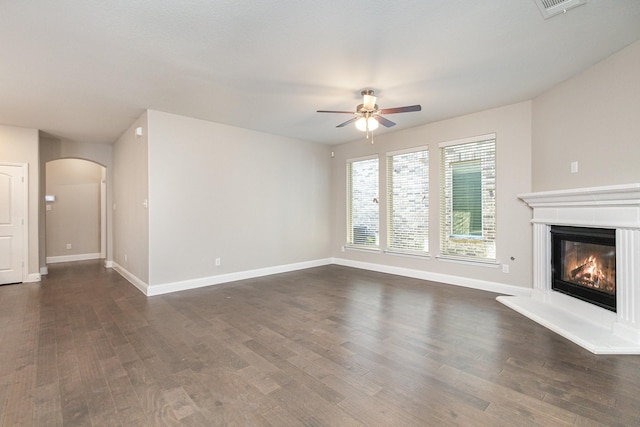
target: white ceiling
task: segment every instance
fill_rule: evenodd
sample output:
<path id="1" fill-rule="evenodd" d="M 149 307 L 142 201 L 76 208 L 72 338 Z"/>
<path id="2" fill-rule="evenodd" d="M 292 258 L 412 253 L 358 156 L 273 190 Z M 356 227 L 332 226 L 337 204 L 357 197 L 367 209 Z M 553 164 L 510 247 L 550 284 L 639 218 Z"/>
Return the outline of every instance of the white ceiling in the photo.
<path id="1" fill-rule="evenodd" d="M 385 0 L 108 0 L 3 0 L 0 4 L 0 124 L 37 128 L 59 138 L 95 143 L 111 143 L 146 109 L 153 109 L 305 140 L 334 144 L 362 137 L 353 126 L 336 128 L 348 115 L 315 113 L 316 109 L 351 110 L 361 101 L 360 90 L 374 88 L 381 109 L 421 103 L 423 111 L 387 116 L 399 125 L 376 133 L 394 131 L 532 98 L 556 84 L 576 74 L 640 38 L 640 0 L 587 0 L 587 4 L 545 21 L 533 0 L 406 0 L 398 3 Z"/>

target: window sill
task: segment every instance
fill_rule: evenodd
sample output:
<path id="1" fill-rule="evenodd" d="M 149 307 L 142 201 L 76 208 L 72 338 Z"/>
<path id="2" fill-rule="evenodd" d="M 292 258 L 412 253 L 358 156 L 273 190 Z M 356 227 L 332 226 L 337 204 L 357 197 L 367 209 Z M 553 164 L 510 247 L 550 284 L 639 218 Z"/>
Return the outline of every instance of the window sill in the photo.
<path id="1" fill-rule="evenodd" d="M 450 235 L 448 238 L 449 241 L 457 243 L 480 243 L 485 241 L 484 237 L 483 236 L 461 235 Z"/>
<path id="2" fill-rule="evenodd" d="M 423 259 L 430 259 L 431 257 L 429 253 L 408 252 L 404 252 L 399 250 L 385 250 L 384 253 L 389 255 L 396 256 L 412 258 Z"/>
<path id="3" fill-rule="evenodd" d="M 346 244 L 343 247 L 344 250 L 353 251 L 365 252 L 374 253 L 381 253 L 381 251 L 379 247 L 372 247 L 353 245 Z"/>
<path id="4" fill-rule="evenodd" d="M 435 257 L 438 261 L 454 263 L 469 265 L 480 267 L 497 268 L 501 265 L 497 261 L 493 260 L 478 260 L 463 258 L 450 257 L 442 256 Z"/>

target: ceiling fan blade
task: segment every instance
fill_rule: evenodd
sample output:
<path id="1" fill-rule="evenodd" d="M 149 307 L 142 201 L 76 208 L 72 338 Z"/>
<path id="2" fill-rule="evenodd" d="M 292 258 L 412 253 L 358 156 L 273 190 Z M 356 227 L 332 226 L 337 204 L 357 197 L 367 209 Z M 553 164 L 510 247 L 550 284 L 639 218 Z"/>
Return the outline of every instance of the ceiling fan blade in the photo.
<path id="1" fill-rule="evenodd" d="M 357 116 L 353 118 L 336 126 L 337 127 L 343 127 L 347 125 L 356 121 L 359 117 L 357 117 Z"/>
<path id="2" fill-rule="evenodd" d="M 317 110 L 318 113 L 339 113 L 354 114 L 354 112 L 352 111 L 342 111 L 324 110 Z"/>
<path id="3" fill-rule="evenodd" d="M 410 112 L 417 111 L 421 111 L 421 105 L 413 105 L 411 106 L 399 107 L 384 109 L 382 109 L 378 112 L 381 114 L 392 114 Z"/>
<path id="4" fill-rule="evenodd" d="M 386 127 L 391 127 L 397 124 L 385 118 L 378 115 L 377 115 L 373 117 L 381 124 Z"/>

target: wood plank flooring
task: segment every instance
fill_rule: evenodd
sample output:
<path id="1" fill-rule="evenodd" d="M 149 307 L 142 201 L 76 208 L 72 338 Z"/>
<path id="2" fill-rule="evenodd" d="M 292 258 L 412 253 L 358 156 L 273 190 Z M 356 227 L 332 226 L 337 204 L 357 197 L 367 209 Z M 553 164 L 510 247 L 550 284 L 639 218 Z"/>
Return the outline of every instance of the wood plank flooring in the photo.
<path id="1" fill-rule="evenodd" d="M 0 286 L 0 424 L 4 426 L 145 426 L 168 425 L 219 426 L 418 426 L 441 425 L 485 426 L 570 425 L 640 425 L 640 356 L 596 356 L 499 304 L 492 293 L 337 266 L 327 266 L 166 295 L 147 298 L 115 272 L 102 267 L 98 260 L 52 265 L 41 283 Z"/>

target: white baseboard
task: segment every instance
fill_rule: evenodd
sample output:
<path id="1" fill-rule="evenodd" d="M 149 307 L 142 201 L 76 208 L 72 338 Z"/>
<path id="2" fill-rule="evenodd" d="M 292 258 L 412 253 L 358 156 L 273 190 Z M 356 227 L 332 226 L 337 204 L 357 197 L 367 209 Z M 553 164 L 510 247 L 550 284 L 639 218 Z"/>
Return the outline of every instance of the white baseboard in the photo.
<path id="1" fill-rule="evenodd" d="M 43 275 L 47 275 L 48 273 L 48 267 L 46 266 L 42 266 L 44 267 L 40 267 L 40 273 L 41 277 Z"/>
<path id="2" fill-rule="evenodd" d="M 66 262 L 98 259 L 102 258 L 100 253 L 89 253 L 87 254 L 82 254 L 63 256 L 54 256 L 46 258 L 46 263 L 48 264 Z"/>
<path id="3" fill-rule="evenodd" d="M 105 268 L 113 268 L 114 264 L 115 263 L 111 260 L 105 260 L 104 264 Z"/>
<path id="4" fill-rule="evenodd" d="M 396 275 L 487 291 L 505 295 L 522 296 L 531 296 L 531 289 L 465 277 L 444 274 L 379 264 L 369 263 L 337 258 L 328 258 L 310 261 L 263 268 L 180 281 L 154 285 L 149 285 L 141 280 L 113 261 L 106 261 L 105 265 L 115 270 L 147 296 L 152 296 L 215 285 L 242 280 L 333 264 Z"/>
<path id="5" fill-rule="evenodd" d="M 141 291 L 143 294 L 148 295 L 148 291 L 149 285 L 127 270 L 115 262 L 111 261 L 111 267 L 123 277 Z"/>
<path id="6" fill-rule="evenodd" d="M 181 281 L 148 286 L 146 295 L 151 296 L 214 285 L 241 280 L 294 271 L 309 268 L 331 264 L 331 259 L 322 259 L 318 260 L 296 263 L 232 273 L 225 274 Z"/>
<path id="7" fill-rule="evenodd" d="M 405 268 L 350 260 L 339 258 L 333 258 L 332 263 L 334 264 L 362 269 L 384 273 L 425 280 L 482 290 L 508 295 L 521 296 L 530 296 L 532 289 L 525 288 L 493 282 L 464 277 Z"/>
<path id="8" fill-rule="evenodd" d="M 39 273 L 29 273 L 26 278 L 25 283 L 32 282 L 36 282 L 41 281 L 41 274 Z"/>

